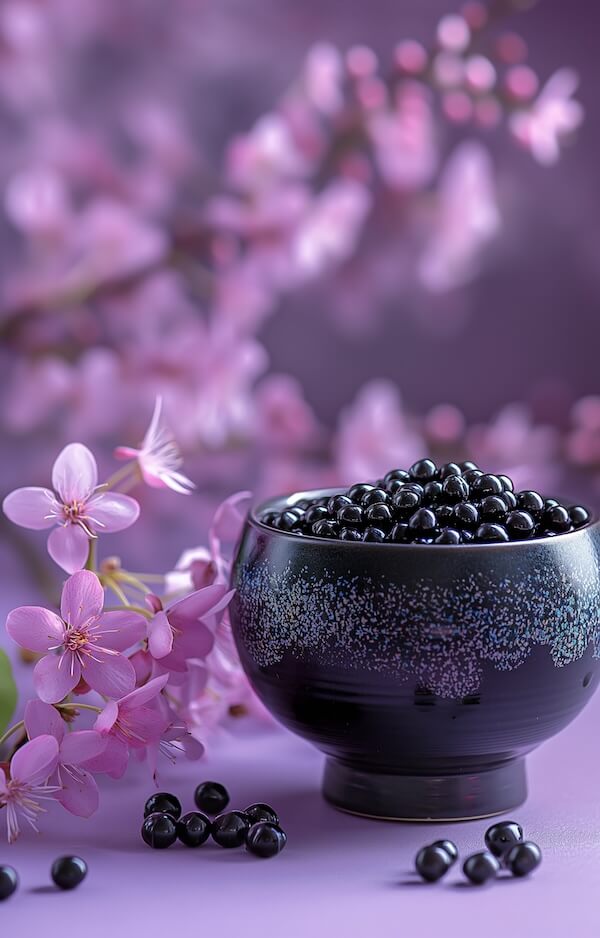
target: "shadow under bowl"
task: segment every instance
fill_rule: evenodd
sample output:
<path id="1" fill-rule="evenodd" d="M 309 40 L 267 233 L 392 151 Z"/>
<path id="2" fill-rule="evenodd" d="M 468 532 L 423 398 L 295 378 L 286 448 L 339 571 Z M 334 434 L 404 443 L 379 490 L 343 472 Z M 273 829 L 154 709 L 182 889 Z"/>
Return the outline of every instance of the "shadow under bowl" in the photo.
<path id="1" fill-rule="evenodd" d="M 327 756 L 323 787 L 325 797 L 341 810 L 373 817 L 410 820 L 458 820 L 499 814 L 522 803 L 526 798 L 525 755 L 571 722 L 589 700 L 598 682 L 600 635 L 600 521 L 568 534 L 505 544 L 405 545 L 346 542 L 290 534 L 267 527 L 258 520 L 266 510 L 282 510 L 300 500 L 331 494 L 326 489 L 271 500 L 249 514 L 234 563 L 231 580 L 236 592 L 229 611 L 242 664 L 258 696 L 280 722 L 321 749 Z"/>

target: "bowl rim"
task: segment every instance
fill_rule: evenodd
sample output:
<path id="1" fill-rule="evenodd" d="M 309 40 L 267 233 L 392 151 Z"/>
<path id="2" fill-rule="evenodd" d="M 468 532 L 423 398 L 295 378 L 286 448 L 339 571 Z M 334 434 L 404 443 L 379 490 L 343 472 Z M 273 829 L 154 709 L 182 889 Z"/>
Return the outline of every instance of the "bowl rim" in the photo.
<path id="1" fill-rule="evenodd" d="M 584 533 L 588 534 L 600 529 L 600 517 L 571 532 L 537 538 L 504 542 L 453 544 L 423 544 L 379 542 L 346 541 L 335 538 L 322 538 L 305 535 L 301 537 L 290 532 L 282 531 L 265 524 L 259 519 L 259 514 L 275 508 L 291 507 L 298 501 L 309 498 L 317 498 L 339 494 L 342 489 L 341 485 L 336 487 L 307 490 L 272 497 L 252 504 L 249 510 L 246 521 L 254 527 L 271 535 L 290 539 L 300 546 L 314 544 L 326 549 L 359 550 L 373 549 L 382 550 L 423 551 L 427 550 L 444 551 L 476 551 L 485 550 L 508 551 L 521 550 L 537 546 L 558 546 L 566 544 Z"/>

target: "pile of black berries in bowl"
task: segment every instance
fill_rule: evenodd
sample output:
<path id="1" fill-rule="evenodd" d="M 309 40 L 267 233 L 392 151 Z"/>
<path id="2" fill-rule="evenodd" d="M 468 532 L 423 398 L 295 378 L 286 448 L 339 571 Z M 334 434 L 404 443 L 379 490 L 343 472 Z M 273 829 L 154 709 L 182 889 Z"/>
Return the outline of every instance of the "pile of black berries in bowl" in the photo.
<path id="1" fill-rule="evenodd" d="M 499 543 L 566 534 L 585 525 L 591 520 L 587 509 L 579 505 L 565 506 L 553 498 L 545 498 L 532 489 L 516 492 L 509 476 L 483 472 L 474 462 L 446 463 L 438 468 L 432 460 L 425 458 L 416 462 L 408 469 L 392 469 L 376 483 L 357 483 L 345 490 L 326 496 L 302 499 L 281 511 L 265 510 L 260 519 L 264 524 L 287 533 L 304 536 L 362 542 L 404 544 L 408 543 L 454 545 L 469 543 Z"/>
<path id="2" fill-rule="evenodd" d="M 278 720 L 325 752 L 324 797 L 344 810 L 382 818 L 443 820 L 485 816 L 515 808 L 526 798 L 525 754 L 569 724 L 595 692 L 600 664 L 600 525 L 584 507 L 564 504 L 532 490 L 516 491 L 509 477 L 484 471 L 471 462 L 436 464 L 425 458 L 407 469 L 393 469 L 378 481 L 272 498 L 250 510 L 232 566 L 230 618 L 241 662 L 258 696 Z"/>

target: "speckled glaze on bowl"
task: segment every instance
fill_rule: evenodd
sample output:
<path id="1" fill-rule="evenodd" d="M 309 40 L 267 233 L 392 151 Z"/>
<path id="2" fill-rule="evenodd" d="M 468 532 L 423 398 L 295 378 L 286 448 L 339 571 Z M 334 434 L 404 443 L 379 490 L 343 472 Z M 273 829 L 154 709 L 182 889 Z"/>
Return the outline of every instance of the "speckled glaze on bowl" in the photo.
<path id="1" fill-rule="evenodd" d="M 566 726 L 585 705 L 597 686 L 600 648 L 600 522 L 571 533 L 524 542 L 477 545 L 395 545 L 346 542 L 293 535 L 268 528 L 257 519 L 264 510 L 281 510 L 301 499 L 329 494 L 322 490 L 269 501 L 249 514 L 233 568 L 232 583 L 237 591 L 230 609 L 236 643 L 247 675 L 263 703 L 285 726 L 316 744 L 327 756 L 323 795 L 341 809 L 370 816 L 395 819 L 454 820 L 499 814 L 523 802 L 526 796 L 524 755 Z"/>

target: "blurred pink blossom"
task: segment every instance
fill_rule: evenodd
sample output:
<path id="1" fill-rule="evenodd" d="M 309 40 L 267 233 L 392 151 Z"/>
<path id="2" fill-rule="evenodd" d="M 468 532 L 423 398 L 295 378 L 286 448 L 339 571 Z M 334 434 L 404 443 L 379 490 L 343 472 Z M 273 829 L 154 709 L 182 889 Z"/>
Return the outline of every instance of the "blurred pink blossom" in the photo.
<path id="1" fill-rule="evenodd" d="M 303 89 L 309 102 L 319 111 L 327 115 L 335 114 L 343 105 L 343 60 L 337 48 L 328 42 L 319 42 L 312 46 L 307 55 L 301 80 L 303 85 Z"/>
<path id="2" fill-rule="evenodd" d="M 559 439 L 558 433 L 553 427 L 533 424 L 526 405 L 512 404 L 502 409 L 488 425 L 475 425 L 467 432 L 467 450 L 472 458 L 484 469 L 505 473 L 513 479 L 516 489 L 534 488 L 547 494 L 556 483 Z"/>
<path id="3" fill-rule="evenodd" d="M 485 148 L 476 141 L 468 141 L 458 146 L 444 167 L 438 188 L 437 213 L 433 221 L 433 230 L 421 256 L 418 268 L 421 281 L 429 289 L 436 292 L 454 288 L 468 281 L 476 273 L 480 252 L 500 228 L 500 216 L 497 200 L 492 162 Z"/>
<path id="4" fill-rule="evenodd" d="M 513 133 L 520 142 L 529 149 L 538 162 L 544 165 L 553 165 L 559 159 L 562 141 L 579 127 L 583 119 L 584 113 L 582 105 L 572 97 L 580 84 L 577 73 L 571 69 L 561 68 L 550 77 L 531 106 L 515 112 L 511 117 L 510 124 Z"/>
<path id="5" fill-rule="evenodd" d="M 566 453 L 568 460 L 577 466 L 592 468 L 600 467 L 600 396 L 590 395 L 579 400 L 574 406 L 571 413 L 572 428 L 566 438 Z"/>
<path id="6" fill-rule="evenodd" d="M 370 119 L 369 130 L 375 150 L 375 157 L 384 180 L 392 189 L 410 190 L 422 187 L 430 182 L 438 164 L 438 154 L 436 145 L 431 104 L 431 94 L 421 82 L 412 81 L 403 83 L 397 92 L 394 108 L 374 114 Z"/>
<path id="7" fill-rule="evenodd" d="M 302 450 L 315 442 L 318 434 L 318 423 L 315 415 L 305 398 L 300 382 L 288 375 L 271 374 L 260 382 L 255 391 L 256 417 L 257 422 L 256 431 L 258 441 L 266 446 L 287 451 Z"/>
<path id="8" fill-rule="evenodd" d="M 399 391 L 393 383 L 383 380 L 374 380 L 363 386 L 351 406 L 342 411 L 337 435 L 334 444 L 335 460 L 340 478 L 349 483 L 359 480 L 373 480 L 393 467 L 399 467 L 411 464 L 424 453 L 424 444 L 418 432 L 411 424 L 403 409 Z"/>

